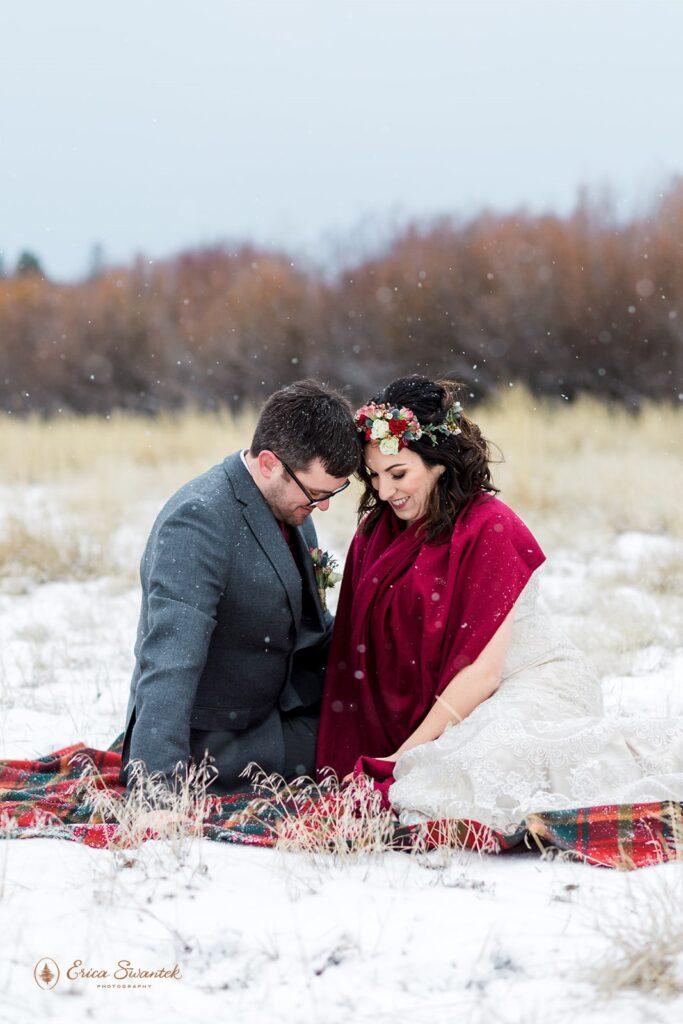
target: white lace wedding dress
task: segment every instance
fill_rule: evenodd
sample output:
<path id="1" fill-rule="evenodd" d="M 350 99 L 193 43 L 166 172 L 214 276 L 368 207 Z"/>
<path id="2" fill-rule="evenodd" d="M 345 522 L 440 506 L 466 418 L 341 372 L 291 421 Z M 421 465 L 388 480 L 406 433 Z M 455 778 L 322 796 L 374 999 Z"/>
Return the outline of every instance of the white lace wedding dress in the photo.
<path id="1" fill-rule="evenodd" d="M 538 597 L 538 581 L 535 573 L 517 602 L 509 649 L 500 688 L 460 723 L 447 728 L 440 738 L 414 748 L 398 758 L 389 797 L 404 824 L 443 818 L 475 819 L 507 835 L 518 830 L 528 812 L 622 803 L 683 800 L 683 718 L 604 716 L 600 685 L 581 653 L 556 627 Z"/>

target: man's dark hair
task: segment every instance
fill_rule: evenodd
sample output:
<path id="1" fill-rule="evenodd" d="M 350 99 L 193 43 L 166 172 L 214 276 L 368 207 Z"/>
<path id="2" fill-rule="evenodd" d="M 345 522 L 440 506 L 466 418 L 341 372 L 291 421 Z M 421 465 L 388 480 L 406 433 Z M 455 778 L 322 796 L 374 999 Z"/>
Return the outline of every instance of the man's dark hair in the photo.
<path id="1" fill-rule="evenodd" d="M 307 469 L 313 460 L 320 459 L 329 475 L 336 477 L 347 477 L 358 468 L 361 448 L 350 405 L 346 398 L 328 386 L 308 379 L 296 382 L 272 394 L 261 411 L 250 448 L 251 455 L 255 457 L 263 450 L 271 450 L 295 471 Z"/>

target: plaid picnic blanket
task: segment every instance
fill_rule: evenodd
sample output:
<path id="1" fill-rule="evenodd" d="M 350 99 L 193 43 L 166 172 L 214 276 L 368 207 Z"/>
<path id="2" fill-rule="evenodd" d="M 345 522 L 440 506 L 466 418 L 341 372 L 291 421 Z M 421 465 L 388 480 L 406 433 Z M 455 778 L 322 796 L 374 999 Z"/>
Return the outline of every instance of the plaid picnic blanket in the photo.
<path id="1" fill-rule="evenodd" d="M 517 849 L 560 852 L 595 865 L 625 869 L 651 865 L 683 857 L 683 808 L 679 803 L 663 802 L 586 808 L 528 815 L 523 826 L 512 835 L 504 835 L 476 821 L 434 821 L 418 826 L 405 826 L 390 815 L 382 837 L 382 848 L 408 851 L 433 849 L 447 844 L 492 854 Z M 96 788 L 106 788 L 113 796 L 123 799 L 124 790 L 119 781 L 122 735 L 106 750 L 97 750 L 78 743 L 34 760 L 0 760 L 0 838 L 27 838 L 35 836 L 63 838 L 101 848 L 123 847 L 127 843 L 116 822 L 103 820 L 84 793 L 84 778 L 89 775 Z M 203 818 L 202 835 L 209 839 L 244 845 L 270 847 L 288 838 L 301 842 L 300 822 L 304 829 L 315 829 L 338 813 L 335 792 L 287 799 L 264 796 L 252 787 L 240 793 L 210 798 L 208 814 Z M 259 796 L 259 815 L 244 813 Z M 346 842 L 351 846 L 359 839 L 350 833 Z M 315 815 L 303 814 L 315 801 Z M 150 828 L 143 838 L 154 838 L 156 833 Z"/>

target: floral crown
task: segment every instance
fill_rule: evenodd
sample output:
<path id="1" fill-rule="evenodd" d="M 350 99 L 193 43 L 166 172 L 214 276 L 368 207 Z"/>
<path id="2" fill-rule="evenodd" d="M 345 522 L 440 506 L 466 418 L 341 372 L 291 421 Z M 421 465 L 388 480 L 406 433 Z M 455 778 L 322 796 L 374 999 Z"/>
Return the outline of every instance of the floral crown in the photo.
<path id="1" fill-rule="evenodd" d="M 436 447 L 439 439 L 437 435 L 455 436 L 461 433 L 459 423 L 462 413 L 461 403 L 457 400 L 448 409 L 441 424 L 422 426 L 410 409 L 406 407 L 392 407 L 385 404 L 369 403 L 358 409 L 354 417 L 357 430 L 364 435 L 364 440 L 380 450 L 384 454 L 397 454 L 400 449 L 426 435 Z"/>

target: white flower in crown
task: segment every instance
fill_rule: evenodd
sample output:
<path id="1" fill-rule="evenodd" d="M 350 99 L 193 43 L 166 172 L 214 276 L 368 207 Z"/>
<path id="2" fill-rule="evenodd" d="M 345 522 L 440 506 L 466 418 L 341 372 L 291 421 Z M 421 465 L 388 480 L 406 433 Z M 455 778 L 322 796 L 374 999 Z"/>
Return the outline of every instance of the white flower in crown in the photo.
<path id="1" fill-rule="evenodd" d="M 394 455 L 399 453 L 399 438 L 396 436 L 389 436 L 391 437 L 386 437 L 380 440 L 379 447 L 380 452 L 384 454 L 390 454 Z"/>
<path id="2" fill-rule="evenodd" d="M 378 440 L 386 437 L 390 431 L 389 423 L 383 419 L 375 419 L 372 426 L 371 433 L 371 438 L 374 440 Z"/>

